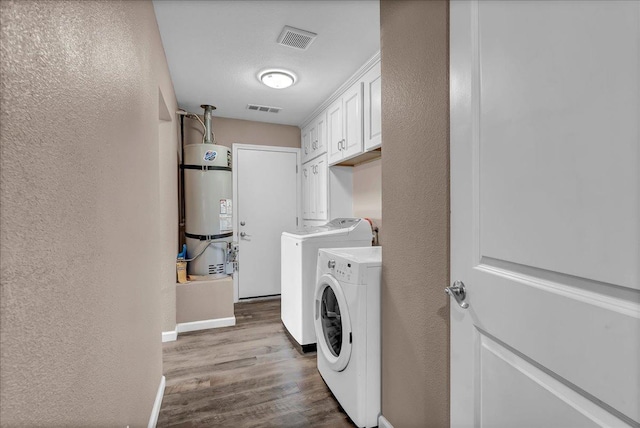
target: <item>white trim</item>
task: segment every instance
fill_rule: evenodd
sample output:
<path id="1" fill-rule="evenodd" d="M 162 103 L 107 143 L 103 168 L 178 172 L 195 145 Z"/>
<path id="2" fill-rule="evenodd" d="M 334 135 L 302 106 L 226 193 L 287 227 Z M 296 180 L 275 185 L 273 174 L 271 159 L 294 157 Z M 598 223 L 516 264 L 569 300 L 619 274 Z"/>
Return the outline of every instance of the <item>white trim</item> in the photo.
<path id="1" fill-rule="evenodd" d="M 166 383 L 166 379 L 165 376 L 162 376 L 157 392 L 152 410 L 148 424 L 148 428 L 155 428 L 157 424 L 158 419 L 164 394 L 165 387 Z"/>
<path id="2" fill-rule="evenodd" d="M 379 51 L 362 66 L 345 82 L 326 100 L 306 117 L 299 126 L 302 129 L 308 125 L 314 119 L 327 108 L 345 92 L 349 88 L 364 76 L 374 65 L 380 61 L 380 51 Z"/>
<path id="3" fill-rule="evenodd" d="M 296 196 L 297 200 L 296 215 L 298 219 L 298 227 L 302 227 L 302 207 L 301 180 L 299 179 L 301 171 L 301 149 L 297 148 L 276 146 L 256 145 L 248 144 L 232 143 L 232 199 L 234 202 L 234 207 L 232 217 L 233 229 L 233 241 L 239 243 L 238 231 L 239 229 L 238 208 L 238 171 L 237 166 L 238 150 L 274 151 L 279 152 L 291 152 L 296 154 L 296 164 L 297 168 L 296 177 Z M 233 274 L 234 303 L 239 303 L 239 275 Z"/>
<path id="4" fill-rule="evenodd" d="M 381 414 L 378 419 L 378 428 L 394 428 L 392 424 Z"/>
<path id="5" fill-rule="evenodd" d="M 235 316 L 231 316 L 233 317 L 214 319 L 204 320 L 184 323 L 180 323 L 176 325 L 176 329 L 177 333 L 181 333 L 222 327 L 233 326 L 236 324 L 236 320 Z"/>
<path id="6" fill-rule="evenodd" d="M 177 331 L 175 330 L 171 331 L 162 332 L 162 341 L 163 343 L 167 342 L 176 341 L 177 339 Z"/>

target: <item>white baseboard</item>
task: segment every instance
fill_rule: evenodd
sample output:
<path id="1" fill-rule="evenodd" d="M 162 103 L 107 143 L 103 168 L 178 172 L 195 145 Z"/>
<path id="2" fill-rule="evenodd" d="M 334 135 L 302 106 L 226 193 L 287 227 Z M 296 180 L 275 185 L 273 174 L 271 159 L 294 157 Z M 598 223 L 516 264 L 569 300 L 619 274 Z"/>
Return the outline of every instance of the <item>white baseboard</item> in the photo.
<path id="1" fill-rule="evenodd" d="M 176 329 L 177 333 L 181 333 L 200 330 L 232 326 L 236 325 L 236 319 L 234 315 L 233 317 L 214 319 L 191 322 L 184 323 L 180 323 L 176 325 Z"/>
<path id="2" fill-rule="evenodd" d="M 176 341 L 178 332 L 175 330 L 171 331 L 162 332 L 162 340 L 163 344 L 165 342 Z"/>
<path id="3" fill-rule="evenodd" d="M 380 415 L 378 419 L 378 428 L 393 428 L 393 426 L 384 416 Z"/>
<path id="4" fill-rule="evenodd" d="M 156 396 L 148 424 L 148 428 L 156 428 L 157 423 L 161 407 L 161 404 L 163 399 L 166 382 L 165 376 L 162 376 L 157 392 Z"/>

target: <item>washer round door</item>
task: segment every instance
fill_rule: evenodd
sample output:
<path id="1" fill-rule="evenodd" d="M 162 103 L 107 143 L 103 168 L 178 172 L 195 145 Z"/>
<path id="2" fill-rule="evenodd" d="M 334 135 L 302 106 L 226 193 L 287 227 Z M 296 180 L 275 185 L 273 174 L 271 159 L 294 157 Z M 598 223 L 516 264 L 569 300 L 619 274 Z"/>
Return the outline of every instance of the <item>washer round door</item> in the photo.
<path id="1" fill-rule="evenodd" d="M 321 276 L 316 286 L 314 314 L 314 321 L 318 347 L 332 369 L 336 371 L 343 371 L 348 364 L 351 354 L 351 346 L 350 339 L 352 330 L 346 299 L 339 283 L 332 275 L 326 274 Z"/>

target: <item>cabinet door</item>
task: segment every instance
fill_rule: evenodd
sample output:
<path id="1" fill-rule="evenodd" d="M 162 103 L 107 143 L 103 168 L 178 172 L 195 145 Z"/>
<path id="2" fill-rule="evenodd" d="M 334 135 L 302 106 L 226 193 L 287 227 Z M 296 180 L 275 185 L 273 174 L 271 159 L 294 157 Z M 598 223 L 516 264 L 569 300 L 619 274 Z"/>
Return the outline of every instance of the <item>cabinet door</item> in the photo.
<path id="1" fill-rule="evenodd" d="M 317 209 L 318 207 L 318 191 L 319 187 L 318 180 L 317 162 L 313 160 L 310 164 L 310 193 L 309 191 L 310 199 L 310 218 L 315 220 L 318 219 Z"/>
<path id="2" fill-rule="evenodd" d="M 301 138 L 302 154 L 301 159 L 303 164 L 304 163 L 310 159 L 310 148 L 311 150 L 310 141 L 310 131 L 309 127 L 302 129 Z"/>
<path id="3" fill-rule="evenodd" d="M 343 143 L 343 117 L 342 98 L 340 98 L 331 105 L 327 111 L 327 134 L 328 140 L 327 140 L 329 156 L 328 164 L 333 164 L 339 162 L 343 156 L 341 148 Z"/>
<path id="4" fill-rule="evenodd" d="M 363 79 L 364 89 L 364 102 L 363 106 L 364 114 L 364 151 L 368 151 L 380 147 L 381 143 L 381 68 L 379 62 L 373 68 L 366 73 Z"/>
<path id="5" fill-rule="evenodd" d="M 326 156 L 322 156 L 315 162 L 316 168 L 316 220 L 327 220 L 328 209 L 327 208 L 327 196 L 328 194 L 327 189 L 328 185 L 327 178 L 327 173 L 328 169 Z"/>
<path id="6" fill-rule="evenodd" d="M 344 142 L 342 146 L 343 159 L 349 158 L 362 153 L 363 149 L 362 129 L 363 125 L 362 118 L 362 85 L 361 81 L 349 89 L 343 96 L 343 110 L 344 130 L 343 134 Z"/>
<path id="7" fill-rule="evenodd" d="M 302 181 L 302 185 L 303 213 L 303 219 L 311 219 L 311 197 L 312 199 L 311 190 L 311 181 L 310 164 L 305 164 L 302 168 L 302 173 L 301 177 Z"/>
<path id="8" fill-rule="evenodd" d="M 321 113 L 316 120 L 316 154 L 319 155 L 325 153 L 327 150 L 327 112 Z"/>
<path id="9" fill-rule="evenodd" d="M 314 120 L 309 126 L 309 154 L 310 152 L 308 159 L 312 159 L 316 157 L 318 153 L 316 148 L 317 146 L 317 125 L 314 118 Z"/>

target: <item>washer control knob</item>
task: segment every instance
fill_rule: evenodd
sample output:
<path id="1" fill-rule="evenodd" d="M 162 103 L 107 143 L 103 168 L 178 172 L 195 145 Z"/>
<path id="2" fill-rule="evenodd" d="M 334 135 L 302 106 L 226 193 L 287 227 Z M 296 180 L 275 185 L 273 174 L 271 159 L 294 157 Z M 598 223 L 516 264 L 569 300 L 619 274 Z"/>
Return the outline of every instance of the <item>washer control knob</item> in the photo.
<path id="1" fill-rule="evenodd" d="M 331 269 L 335 268 L 336 263 L 335 260 L 329 260 L 328 265 L 329 268 Z"/>

